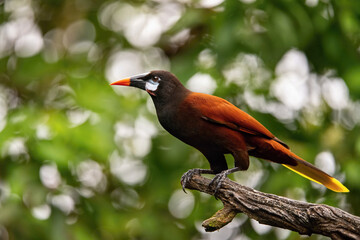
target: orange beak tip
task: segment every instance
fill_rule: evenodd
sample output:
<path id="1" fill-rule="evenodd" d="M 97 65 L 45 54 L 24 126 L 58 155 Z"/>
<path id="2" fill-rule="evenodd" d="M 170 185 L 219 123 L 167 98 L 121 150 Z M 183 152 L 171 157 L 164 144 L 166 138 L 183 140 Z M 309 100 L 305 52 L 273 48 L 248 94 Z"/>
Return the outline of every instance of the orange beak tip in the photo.
<path id="1" fill-rule="evenodd" d="M 130 78 L 126 78 L 126 79 L 119 80 L 112 83 L 109 85 L 117 85 L 130 86 Z"/>

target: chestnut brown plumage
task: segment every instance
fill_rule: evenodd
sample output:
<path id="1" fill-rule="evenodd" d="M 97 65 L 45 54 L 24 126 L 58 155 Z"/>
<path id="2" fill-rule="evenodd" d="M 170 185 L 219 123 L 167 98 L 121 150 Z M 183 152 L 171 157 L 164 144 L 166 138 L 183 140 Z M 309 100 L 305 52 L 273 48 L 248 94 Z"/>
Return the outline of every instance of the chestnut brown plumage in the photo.
<path id="1" fill-rule="evenodd" d="M 210 169 L 193 169 L 184 174 L 182 178 L 183 188 L 193 173 L 200 173 L 217 174 L 212 182 L 215 186 L 215 193 L 226 176 L 231 173 L 242 170 L 247 170 L 249 166 L 249 155 L 264 159 L 281 164 L 304 177 L 321 184 L 336 192 L 348 192 L 349 190 L 337 180 L 294 154 L 285 143 L 278 139 L 267 129 L 255 119 L 229 102 L 221 98 L 206 94 L 193 92 L 185 88 L 174 75 L 166 71 L 154 71 L 120 80 L 111 84 L 137 87 L 148 92 L 154 103 L 160 124 L 172 135 L 197 149 L 206 157 L 210 164 Z M 230 154 L 234 157 L 235 167 L 228 169 L 224 154 Z"/>

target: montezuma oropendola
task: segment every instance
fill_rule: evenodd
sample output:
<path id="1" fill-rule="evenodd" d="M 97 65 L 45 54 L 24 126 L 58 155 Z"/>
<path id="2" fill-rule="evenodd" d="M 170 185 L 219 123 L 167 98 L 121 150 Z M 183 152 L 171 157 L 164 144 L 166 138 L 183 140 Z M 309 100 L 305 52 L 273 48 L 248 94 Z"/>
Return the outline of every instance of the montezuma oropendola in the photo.
<path id="1" fill-rule="evenodd" d="M 183 175 L 181 180 L 183 189 L 186 183 L 190 178 L 192 174 L 199 174 L 204 173 L 216 175 L 212 182 L 215 187 L 215 194 L 227 175 L 234 172 L 249 169 L 249 155 L 281 164 L 304 177 L 323 185 L 336 192 L 348 192 L 349 190 L 337 180 L 294 154 L 285 143 L 278 139 L 267 129 L 255 119 L 229 102 L 221 98 L 206 94 L 193 92 L 184 87 L 180 81 L 171 73 L 166 71 L 153 71 L 148 73 L 138 75 L 111 83 L 111 85 L 120 85 L 136 87 L 148 92 L 154 103 L 160 124 L 171 134 L 182 141 L 196 148 L 206 157 L 210 164 L 210 169 L 192 169 Z M 228 169 L 224 154 L 230 154 L 234 157 L 235 167 Z"/>

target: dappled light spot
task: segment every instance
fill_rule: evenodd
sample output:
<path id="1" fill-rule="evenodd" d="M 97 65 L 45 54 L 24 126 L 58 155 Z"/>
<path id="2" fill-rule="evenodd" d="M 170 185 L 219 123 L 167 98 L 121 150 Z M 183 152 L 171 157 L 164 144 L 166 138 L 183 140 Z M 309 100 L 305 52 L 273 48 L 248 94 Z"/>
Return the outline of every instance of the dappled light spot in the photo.
<path id="1" fill-rule="evenodd" d="M 61 177 L 56 165 L 54 164 L 45 164 L 47 165 L 42 165 L 39 172 L 40 178 L 41 181 L 44 186 L 51 189 L 55 189 L 58 188 L 61 183 Z"/>
<path id="2" fill-rule="evenodd" d="M 20 57 L 30 57 L 38 53 L 42 50 L 43 46 L 43 40 L 41 32 L 38 26 L 34 22 L 32 18 L 24 17 L 18 17 L 13 20 L 0 25 L 0 58 L 11 54 L 14 49 L 16 54 L 16 55 Z"/>
<path id="3" fill-rule="evenodd" d="M 176 23 L 181 17 L 183 10 L 182 5 L 175 2 L 160 2 L 156 8 L 152 9 L 144 7 L 136 7 L 130 4 L 112 3 L 102 6 L 98 16 L 99 20 L 104 26 L 117 32 L 122 32 L 129 42 L 135 47 L 144 48 L 152 46 L 158 42 L 162 34 Z"/>
<path id="4" fill-rule="evenodd" d="M 348 105 L 349 101 L 349 90 L 345 83 L 343 79 L 337 78 L 329 78 L 325 75 L 323 79 L 322 89 L 322 93 L 325 100 L 328 105 L 332 108 L 337 110 L 345 108 Z"/>
<path id="5" fill-rule="evenodd" d="M 134 127 L 129 124 L 127 124 L 123 122 L 117 122 L 114 127 L 115 131 L 115 141 L 120 141 L 123 139 L 127 139 L 131 138 L 135 134 L 135 130 Z"/>
<path id="6" fill-rule="evenodd" d="M 315 159 L 315 166 L 330 175 L 334 175 L 336 168 L 335 163 L 335 159 L 332 153 L 328 151 L 325 151 L 318 154 Z"/>
<path id="7" fill-rule="evenodd" d="M 216 90 L 217 86 L 216 81 L 208 74 L 201 73 L 197 73 L 191 77 L 188 81 L 186 85 L 191 91 L 209 94 L 211 94 Z"/>
<path id="8" fill-rule="evenodd" d="M 191 192 L 185 193 L 181 190 L 176 190 L 172 195 L 169 201 L 168 206 L 170 213 L 175 217 L 180 219 L 188 217 L 191 213 L 194 207 L 194 201 L 195 203 L 194 197 Z"/>
<path id="9" fill-rule="evenodd" d="M 87 187 L 83 186 L 81 187 L 76 189 L 77 191 L 82 197 L 86 198 L 90 198 L 94 196 L 95 194 L 93 190 Z"/>
<path id="10" fill-rule="evenodd" d="M 7 1 L 3 3 L 5 12 L 10 15 L 11 21 L 6 22 L 0 25 L 0 58 L 9 55 L 14 51 L 18 57 L 30 57 L 40 52 L 43 46 L 43 40 L 41 32 L 39 28 L 34 21 L 35 16 L 34 10 L 32 6 L 31 1 L 24 1 L 14 0 L 12 1 Z"/>
<path id="11" fill-rule="evenodd" d="M 201 51 L 198 56 L 198 63 L 201 67 L 206 68 L 211 68 L 215 66 L 216 64 L 216 56 L 210 49 L 206 49 L 202 51 Z"/>
<path id="12" fill-rule="evenodd" d="M 122 189 L 118 188 L 111 192 L 112 205 L 117 209 L 126 209 L 130 207 L 133 208 L 141 209 L 144 205 L 144 203 L 140 202 L 139 198 L 139 194 L 133 189 L 130 188 L 126 189 Z"/>
<path id="13" fill-rule="evenodd" d="M 79 109 L 74 109 L 72 110 L 68 110 L 66 113 L 67 116 L 70 123 L 71 123 L 71 127 L 75 127 L 80 125 L 86 122 L 89 118 L 91 114 L 91 112 L 87 110 Z"/>
<path id="14" fill-rule="evenodd" d="M 145 156 L 150 152 L 152 144 L 151 139 L 152 138 L 140 136 L 134 136 L 129 143 L 128 148 L 132 154 L 133 155 L 140 158 Z"/>
<path id="15" fill-rule="evenodd" d="M 50 140 L 52 138 L 52 134 L 48 125 L 44 124 L 38 124 L 36 127 L 36 136 L 38 139 L 45 140 Z"/>
<path id="16" fill-rule="evenodd" d="M 277 238 L 277 239 L 281 240 L 283 239 L 287 239 L 291 233 L 291 231 L 286 229 L 278 228 L 274 228 L 274 232 Z"/>
<path id="17" fill-rule="evenodd" d="M 155 126 L 153 122 L 148 120 L 148 119 L 140 115 L 135 121 L 135 134 L 141 136 L 141 137 L 150 138 L 156 136 L 158 132 L 158 130 Z"/>
<path id="18" fill-rule="evenodd" d="M 147 155 L 150 151 L 152 145 L 151 138 L 157 135 L 157 129 L 154 124 L 145 118 L 141 116 L 135 120 L 135 127 L 129 124 L 118 122 L 115 125 L 115 134 L 114 138 L 116 143 L 125 150 L 127 154 L 137 157 L 143 157 Z"/>
<path id="19" fill-rule="evenodd" d="M 6 141 L 2 147 L 2 157 L 10 156 L 13 160 L 29 160 L 29 157 L 28 150 L 25 144 L 25 138 L 20 137 L 16 137 L 7 141 Z"/>
<path id="20" fill-rule="evenodd" d="M 142 60 L 141 53 L 137 51 L 133 50 L 126 50 L 124 51 L 120 51 L 113 54 L 109 59 L 106 65 L 106 69 L 105 74 L 109 83 L 116 81 L 120 79 L 144 72 L 145 72 Z"/>
<path id="21" fill-rule="evenodd" d="M 176 1 L 160 1 L 160 3 L 156 9 L 155 7 L 155 15 L 159 18 L 161 25 L 162 32 L 164 32 L 168 30 L 176 24 L 181 17 L 185 10 L 184 6 Z"/>
<path id="22" fill-rule="evenodd" d="M 70 196 L 65 194 L 62 194 L 58 195 L 52 196 L 51 201 L 52 205 L 56 207 L 61 210 L 64 214 L 69 215 L 75 208 L 75 203 L 74 199 Z"/>
<path id="23" fill-rule="evenodd" d="M 236 57 L 234 61 L 227 65 L 223 68 L 222 72 L 225 78 L 227 84 L 233 83 L 239 86 L 248 88 L 251 87 L 257 88 L 262 87 L 265 82 L 270 79 L 271 75 L 268 69 L 265 68 L 262 60 L 257 55 L 253 54 L 249 54 L 239 53 Z"/>
<path id="24" fill-rule="evenodd" d="M 50 63 L 54 63 L 58 61 L 63 55 L 64 53 L 64 49 L 63 44 L 61 40 L 58 40 L 63 38 L 64 31 L 61 29 L 56 28 L 51 30 L 44 35 L 44 42 L 43 57 L 46 62 Z"/>
<path id="25" fill-rule="evenodd" d="M 66 109 L 74 107 L 76 105 L 74 97 L 75 93 L 74 89 L 69 86 L 70 85 L 64 84 L 60 84 L 60 80 L 61 82 L 65 76 L 61 75 L 63 74 L 58 74 L 54 79 L 52 84 L 50 88 L 48 90 L 44 99 L 44 103 L 45 107 L 59 109 Z"/>
<path id="26" fill-rule="evenodd" d="M 40 52 L 40 51 L 43 47 L 43 39 L 41 34 L 39 30 L 34 26 L 35 29 L 28 33 L 18 38 L 18 39 L 15 43 L 15 51 L 18 57 L 30 57 Z"/>
<path id="27" fill-rule="evenodd" d="M 307 104 L 309 92 L 308 85 L 309 70 L 308 63 L 307 59 L 304 53 L 294 49 L 287 52 L 278 63 L 275 71 L 278 78 L 272 83 L 271 88 L 272 93 L 285 105 L 291 109 L 296 111 L 301 109 Z"/>
<path id="28" fill-rule="evenodd" d="M 105 175 L 103 173 L 102 167 L 96 161 L 90 160 L 85 160 L 87 161 L 82 161 L 76 168 L 76 172 L 79 180 L 84 186 L 89 187 L 99 192 L 104 192 L 106 188 L 107 183 Z"/>
<path id="29" fill-rule="evenodd" d="M 256 233 L 260 234 L 258 235 L 262 235 L 266 234 L 272 230 L 274 228 L 271 226 L 262 224 L 255 220 L 251 219 L 250 220 L 251 226 L 252 226 Z"/>
<path id="30" fill-rule="evenodd" d="M 91 22 L 86 20 L 80 20 L 73 23 L 69 26 L 67 28 L 63 36 L 63 43 L 66 48 L 70 53 L 75 54 L 79 53 L 88 52 L 93 45 L 96 36 L 96 32 L 95 28 Z"/>
<path id="31" fill-rule="evenodd" d="M 288 73 L 283 75 L 275 80 L 272 84 L 271 89 L 274 95 L 285 105 L 289 108 L 293 110 L 299 110 L 303 108 L 307 104 L 308 98 L 308 88 L 306 82 L 302 79 L 300 75 L 293 73 Z"/>
<path id="32" fill-rule="evenodd" d="M 51 214 L 51 209 L 49 205 L 48 204 L 44 204 L 44 205 L 37 206 L 32 208 L 31 210 L 32 216 L 40 220 L 45 220 L 49 218 Z"/>
<path id="33" fill-rule="evenodd" d="M 147 174 L 147 167 L 139 160 L 128 158 L 123 158 L 119 156 L 117 152 L 114 152 L 110 157 L 109 161 L 110 161 L 110 172 L 120 180 L 129 185 L 139 185 L 143 183 Z"/>
<path id="34" fill-rule="evenodd" d="M 262 95 L 257 95 L 247 90 L 244 94 L 244 99 L 246 103 L 249 106 L 253 109 L 264 113 L 268 113 L 271 114 L 278 119 L 283 122 L 286 123 L 290 122 L 297 116 L 295 112 L 288 108 L 283 104 L 276 101 L 268 100 Z"/>
<path id="35" fill-rule="evenodd" d="M 277 64 L 275 71 L 275 73 L 279 76 L 289 73 L 295 74 L 299 76 L 299 81 L 306 81 L 306 77 L 308 76 L 309 72 L 309 68 L 307 59 L 304 53 L 300 51 L 295 49 L 292 49 L 285 53 L 281 59 Z"/>
<path id="36" fill-rule="evenodd" d="M 135 15 L 134 14 L 132 21 L 129 21 L 128 25 L 124 30 L 124 34 L 127 39 L 130 43 L 136 47 L 148 47 L 153 45 L 158 42 L 162 33 L 161 28 L 161 23 L 158 17 L 151 14 L 140 13 Z"/>
<path id="37" fill-rule="evenodd" d="M 204 8 L 212 8 L 217 6 L 224 2 L 224 0 L 201 0 L 198 2 L 198 6 Z"/>
<path id="38" fill-rule="evenodd" d="M 305 3 L 307 6 L 312 7 L 316 7 L 318 4 L 319 0 L 306 0 Z"/>
<path id="39" fill-rule="evenodd" d="M 182 29 L 175 34 L 170 37 L 169 41 L 173 50 L 175 50 L 183 45 L 189 40 L 190 36 L 190 29 Z"/>

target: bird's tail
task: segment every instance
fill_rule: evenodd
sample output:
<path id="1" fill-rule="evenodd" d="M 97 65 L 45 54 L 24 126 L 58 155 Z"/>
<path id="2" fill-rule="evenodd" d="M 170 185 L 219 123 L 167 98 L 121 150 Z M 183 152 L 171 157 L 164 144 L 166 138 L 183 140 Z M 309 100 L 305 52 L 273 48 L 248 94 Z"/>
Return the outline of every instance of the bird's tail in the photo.
<path id="1" fill-rule="evenodd" d="M 336 179 L 330 176 L 324 172 L 317 168 L 311 164 L 301 159 L 292 157 L 296 161 L 297 165 L 293 166 L 294 165 L 281 164 L 284 166 L 302 176 L 310 180 L 323 185 L 325 186 L 329 189 L 336 192 L 349 192 L 349 190 L 341 183 Z"/>

